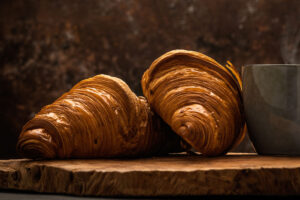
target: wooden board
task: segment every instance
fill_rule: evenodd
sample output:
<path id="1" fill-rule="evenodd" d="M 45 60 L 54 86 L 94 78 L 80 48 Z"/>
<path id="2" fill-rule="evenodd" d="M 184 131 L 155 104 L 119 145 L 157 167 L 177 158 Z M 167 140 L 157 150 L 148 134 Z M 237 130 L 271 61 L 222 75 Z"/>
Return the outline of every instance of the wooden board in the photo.
<path id="1" fill-rule="evenodd" d="M 209 158 L 179 154 L 166 157 L 143 158 L 137 159 L 107 159 L 73 160 L 34 161 L 26 159 L 0 160 L 0 188 L 7 189 L 27 190 L 40 192 L 98 196 L 160 196 L 195 195 L 212 195 L 277 194 L 300 194 L 300 157 L 292 157 L 258 156 L 254 154 L 233 154 L 221 157 Z"/>

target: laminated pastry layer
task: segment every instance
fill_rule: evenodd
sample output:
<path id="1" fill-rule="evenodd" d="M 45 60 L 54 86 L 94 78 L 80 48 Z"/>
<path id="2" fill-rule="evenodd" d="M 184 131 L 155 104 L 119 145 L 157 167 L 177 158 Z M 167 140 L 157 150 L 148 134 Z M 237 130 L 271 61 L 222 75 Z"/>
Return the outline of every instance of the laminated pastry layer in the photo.
<path id="1" fill-rule="evenodd" d="M 174 50 L 163 55 L 154 61 L 150 67 L 144 74 L 141 82 L 144 95 L 148 100 L 151 106 L 173 130 L 195 149 L 205 155 L 218 155 L 226 153 L 228 150 L 241 141 L 244 135 L 245 124 L 242 106 L 240 77 L 234 67 L 229 65 L 224 67 L 211 58 L 198 52 L 182 50 Z"/>
<path id="2" fill-rule="evenodd" d="M 137 97 L 123 81 L 117 78 L 105 75 L 98 75 L 91 78 L 81 81 L 68 92 L 63 95 L 53 103 L 42 108 L 38 114 L 24 126 L 18 140 L 17 149 L 24 157 L 39 158 L 78 158 L 101 157 L 115 157 L 152 155 L 175 151 L 179 149 L 180 138 L 174 134 L 162 120 L 152 112 L 145 98 L 141 97 Z"/>

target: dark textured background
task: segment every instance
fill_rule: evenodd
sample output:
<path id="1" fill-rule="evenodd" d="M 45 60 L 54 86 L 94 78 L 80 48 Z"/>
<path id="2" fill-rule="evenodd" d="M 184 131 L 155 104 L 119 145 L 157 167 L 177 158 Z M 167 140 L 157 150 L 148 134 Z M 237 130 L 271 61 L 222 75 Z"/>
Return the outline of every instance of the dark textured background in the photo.
<path id="1" fill-rule="evenodd" d="M 22 126 L 27 121 L 43 106 L 50 103 L 80 80 L 101 73 L 108 74 L 119 77 L 126 81 L 137 94 L 141 94 L 140 81 L 143 72 L 151 63 L 156 58 L 167 51 L 178 48 L 196 50 L 211 56 L 222 64 L 229 60 L 238 67 L 244 64 L 257 63 L 300 63 L 300 0 L 294 0 L 169 0 L 47 0 L 43 1 L 27 0 L 22 1 L 0 0 L 0 90 L 1 98 L 0 125 L 1 129 L 0 146 L 0 157 L 15 155 L 15 143 Z M 250 143 L 246 141 L 238 150 L 251 151 Z"/>

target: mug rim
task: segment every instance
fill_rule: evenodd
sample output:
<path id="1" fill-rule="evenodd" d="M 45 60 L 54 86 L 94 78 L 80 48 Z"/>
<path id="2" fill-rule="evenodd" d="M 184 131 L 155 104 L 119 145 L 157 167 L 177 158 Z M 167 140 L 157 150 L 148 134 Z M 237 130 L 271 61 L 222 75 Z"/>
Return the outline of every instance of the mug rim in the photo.
<path id="1" fill-rule="evenodd" d="M 267 66 L 271 67 L 273 66 L 276 67 L 300 67 L 300 64 L 296 63 L 298 64 L 294 63 L 296 64 L 249 64 L 241 66 L 243 67 L 269 67 Z"/>

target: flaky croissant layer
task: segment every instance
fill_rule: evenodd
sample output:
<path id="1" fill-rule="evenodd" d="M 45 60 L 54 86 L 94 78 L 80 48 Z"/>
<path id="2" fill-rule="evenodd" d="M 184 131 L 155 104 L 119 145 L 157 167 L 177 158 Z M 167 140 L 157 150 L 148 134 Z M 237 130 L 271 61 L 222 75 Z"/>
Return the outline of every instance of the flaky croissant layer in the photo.
<path id="1" fill-rule="evenodd" d="M 54 158 L 107 157 L 150 155 L 161 153 L 176 151 L 179 147 L 179 138 L 165 125 L 163 121 L 152 112 L 146 100 L 142 97 L 137 97 L 122 80 L 106 75 L 98 75 L 91 78 L 81 81 L 68 92 L 63 95 L 53 103 L 42 108 L 38 114 L 24 126 L 18 140 L 17 149 L 24 157 Z"/>
<path id="2" fill-rule="evenodd" d="M 173 50 L 163 55 L 154 61 L 150 67 L 144 74 L 141 82 L 144 94 L 151 106 L 173 130 L 195 149 L 206 155 L 218 155 L 226 153 L 232 146 L 240 142 L 244 135 L 244 128 L 245 124 L 242 107 L 241 90 L 240 77 L 236 70 L 231 66 L 224 67 L 211 58 L 198 52 L 182 50 Z"/>

